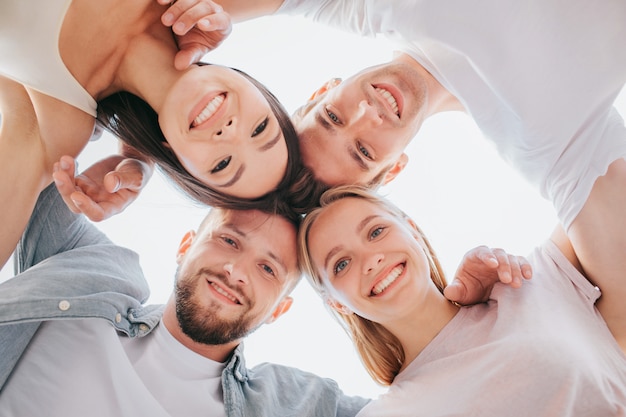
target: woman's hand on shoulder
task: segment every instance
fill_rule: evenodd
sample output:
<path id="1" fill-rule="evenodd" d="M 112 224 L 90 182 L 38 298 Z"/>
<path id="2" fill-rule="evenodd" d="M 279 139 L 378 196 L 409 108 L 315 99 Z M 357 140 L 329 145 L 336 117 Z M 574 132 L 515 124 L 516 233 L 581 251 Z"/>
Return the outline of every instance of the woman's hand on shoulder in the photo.
<path id="1" fill-rule="evenodd" d="M 502 249 L 492 249 L 485 246 L 480 246 L 467 252 L 455 274 L 453 281 L 444 289 L 444 295 L 450 300 L 463 305 L 468 305 L 486 301 L 489 297 L 495 283 L 500 282 L 516 288 L 521 287 L 523 280 L 532 278 L 532 268 L 526 258 L 521 256 L 511 255 Z"/>
<path id="2" fill-rule="evenodd" d="M 157 0 L 159 4 L 169 6 L 162 16 L 161 20 L 164 25 L 172 28 L 180 50 L 175 57 L 175 68 L 182 70 L 199 61 L 206 54 L 220 45 L 230 34 L 232 30 L 232 23 L 230 17 L 219 4 L 209 0 L 178 0 L 174 2 L 166 0 Z"/>
<path id="3" fill-rule="evenodd" d="M 79 175 L 75 175 L 76 163 L 74 159 L 68 156 L 63 156 L 60 161 L 54 164 L 53 177 L 56 186 L 65 202 L 74 213 L 83 213 L 91 220 L 96 222 L 104 220 L 122 211 L 135 200 L 153 173 L 153 166 L 141 160 L 123 155 L 112 155 L 97 162 L 88 168 Z"/>

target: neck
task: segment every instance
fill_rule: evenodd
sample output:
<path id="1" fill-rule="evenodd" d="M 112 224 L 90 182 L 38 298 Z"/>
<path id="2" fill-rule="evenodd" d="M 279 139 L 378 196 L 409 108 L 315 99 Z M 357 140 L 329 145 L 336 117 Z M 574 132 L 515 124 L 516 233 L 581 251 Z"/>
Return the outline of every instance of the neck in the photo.
<path id="1" fill-rule="evenodd" d="M 415 303 L 416 307 L 408 314 L 401 318 L 385 325 L 388 330 L 398 338 L 402 345 L 405 355 L 405 359 L 402 369 L 409 365 L 454 317 L 460 309 L 446 299 L 435 289 L 438 293 L 433 293 L 422 300 Z"/>
<path id="2" fill-rule="evenodd" d="M 196 342 L 189 338 L 182 330 L 178 322 L 176 314 L 175 300 L 173 294 L 166 304 L 162 320 L 167 329 L 174 338 L 184 346 L 194 352 L 200 355 L 217 362 L 223 363 L 231 356 L 235 348 L 240 344 L 241 340 L 222 345 L 208 345 Z"/>
<path id="3" fill-rule="evenodd" d="M 437 80 L 430 72 L 414 59 L 410 56 L 404 53 L 396 51 L 394 54 L 393 61 L 402 62 L 411 66 L 421 74 L 426 83 L 427 92 L 427 102 L 426 117 L 439 113 L 449 111 L 466 111 L 460 101 Z"/>

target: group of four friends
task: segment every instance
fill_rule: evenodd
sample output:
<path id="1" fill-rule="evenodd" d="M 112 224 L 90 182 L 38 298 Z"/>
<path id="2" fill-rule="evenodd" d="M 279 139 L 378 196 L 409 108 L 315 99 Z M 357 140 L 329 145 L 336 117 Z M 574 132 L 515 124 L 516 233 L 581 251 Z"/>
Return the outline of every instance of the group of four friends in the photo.
<path id="1" fill-rule="evenodd" d="M 626 5 L 617 0 L 592 5 L 582 1 L 464 2 L 264 0 L 260 2 L 179 0 L 173 3 L 152 0 L 96 2 L 90 0 L 8 1 L 0 7 L 1 96 L 0 167 L 8 180 L 0 184 L 3 218 L 0 248 L 2 263 L 13 253 L 18 274 L 0 286 L 0 415 L 62 414 L 131 415 L 373 415 L 624 415 L 626 411 L 626 307 L 623 303 L 626 238 L 626 128 L 613 103 L 626 81 Z M 552 202 L 560 221 L 550 239 L 526 259 L 482 247 L 470 252 L 449 286 L 430 243 L 415 223 L 374 191 L 395 178 L 409 161 L 404 149 L 428 117 L 444 111 L 468 112 L 499 153 Z M 392 61 L 366 69 L 344 81 L 332 80 L 290 118 L 272 93 L 244 72 L 216 65 L 193 64 L 230 34 L 231 22 L 271 13 L 299 14 L 364 35 L 385 34 L 398 43 Z M 343 395 L 335 382 L 291 368 L 268 364 L 246 369 L 241 341 L 262 324 L 272 322 L 290 308 L 290 294 L 303 272 L 350 335 L 369 374 L 390 390 L 377 401 Z M 111 216 L 134 200 L 155 165 L 190 197 L 213 208 L 195 233 L 187 234 L 179 246 L 174 291 L 166 306 L 145 306 L 148 290 L 134 253 L 111 243 L 81 213 L 95 220 Z M 74 160 L 93 135 L 96 124 L 122 139 L 121 155 L 107 157 L 75 177 Z"/>

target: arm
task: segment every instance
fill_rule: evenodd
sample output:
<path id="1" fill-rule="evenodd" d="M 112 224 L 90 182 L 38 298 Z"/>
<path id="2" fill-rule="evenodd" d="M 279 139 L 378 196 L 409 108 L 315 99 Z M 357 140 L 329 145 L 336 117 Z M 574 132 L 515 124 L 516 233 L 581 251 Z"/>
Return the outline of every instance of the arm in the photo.
<path id="1" fill-rule="evenodd" d="M 585 274 L 590 281 L 601 289 L 602 295 L 596 305 L 622 349 L 626 351 L 626 295 L 626 221 L 626 160 L 619 159 L 610 165 L 606 175 L 598 178 L 582 210 L 575 219 L 567 232 L 567 236 Z M 558 244 L 559 237 L 555 234 L 552 239 Z M 565 236 L 562 231 L 561 240 L 564 243 Z"/>
<path id="2" fill-rule="evenodd" d="M 480 246 L 466 253 L 457 271 L 453 280 L 444 290 L 444 294 L 447 298 L 460 304 L 467 305 L 487 301 L 495 283 L 500 282 L 519 288 L 522 284 L 522 279 L 531 279 L 533 270 L 527 260 L 523 257 L 507 254 L 503 249 L 491 249 L 485 246 Z"/>
<path id="3" fill-rule="evenodd" d="M 22 85 L 0 76 L 0 113 L 2 117 L 0 129 L 0 182 L 0 210 L 2 217 L 0 231 L 0 266 L 4 265 L 13 252 L 34 207 L 40 190 L 48 183 L 46 172 L 40 169 L 45 166 L 45 154 L 39 132 L 37 117 L 28 93 Z"/>

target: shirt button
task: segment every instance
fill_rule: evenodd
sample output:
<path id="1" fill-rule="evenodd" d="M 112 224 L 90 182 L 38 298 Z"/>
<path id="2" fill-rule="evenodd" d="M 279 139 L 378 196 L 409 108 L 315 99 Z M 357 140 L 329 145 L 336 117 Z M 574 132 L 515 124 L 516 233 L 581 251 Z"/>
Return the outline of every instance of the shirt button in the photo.
<path id="1" fill-rule="evenodd" d="M 149 328 L 148 325 L 147 325 L 143 323 L 139 325 L 139 327 L 141 331 L 146 332 L 150 329 Z"/>
<path id="2" fill-rule="evenodd" d="M 70 307 L 70 302 L 66 300 L 63 300 L 59 302 L 58 307 L 61 311 L 67 311 Z"/>
<path id="3" fill-rule="evenodd" d="M 120 313 L 117 313 L 115 316 L 115 321 L 116 323 L 120 323 L 122 319 L 122 317 Z"/>

